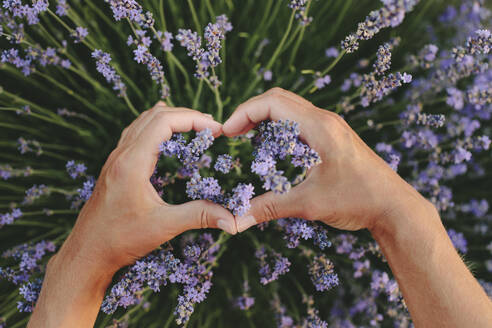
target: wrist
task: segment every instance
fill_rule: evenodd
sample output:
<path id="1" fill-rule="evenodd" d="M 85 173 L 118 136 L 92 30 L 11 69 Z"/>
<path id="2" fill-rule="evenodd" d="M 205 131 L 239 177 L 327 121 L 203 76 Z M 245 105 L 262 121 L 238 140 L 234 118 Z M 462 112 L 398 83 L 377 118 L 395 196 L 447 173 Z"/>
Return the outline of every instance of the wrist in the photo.
<path id="1" fill-rule="evenodd" d="M 412 229 L 415 225 L 419 226 L 423 229 L 429 230 L 442 229 L 442 223 L 438 212 L 434 205 L 409 185 L 406 185 L 405 188 L 400 189 L 399 192 L 394 193 L 390 204 L 380 217 L 376 218 L 369 229 L 374 238 L 379 242 L 383 242 L 387 239 L 396 240 L 401 234 L 405 234 Z"/>
<path id="2" fill-rule="evenodd" d="M 27 327 L 88 327 L 93 325 L 98 313 L 107 288 L 111 282 L 113 273 L 96 265 L 70 247 L 70 236 L 59 251 L 52 257 L 48 263 L 41 292 L 30 320 Z"/>
<path id="3" fill-rule="evenodd" d="M 112 268 L 108 265 L 101 263 L 84 252 L 81 247 L 74 245 L 72 236 L 69 236 L 60 249 L 50 260 L 47 267 L 47 273 L 53 273 L 58 274 L 63 272 L 70 273 L 72 272 L 84 278 L 93 289 L 106 289 L 107 285 L 111 282 L 113 276 L 117 270 L 116 268 Z"/>

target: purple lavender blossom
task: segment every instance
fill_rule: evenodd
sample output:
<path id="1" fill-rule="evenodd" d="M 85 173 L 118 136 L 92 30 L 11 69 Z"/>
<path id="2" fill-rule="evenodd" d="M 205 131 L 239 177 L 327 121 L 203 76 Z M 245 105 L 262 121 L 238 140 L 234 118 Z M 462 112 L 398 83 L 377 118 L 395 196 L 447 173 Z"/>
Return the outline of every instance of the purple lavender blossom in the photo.
<path id="1" fill-rule="evenodd" d="M 138 302 L 139 294 L 143 289 L 145 285 L 156 292 L 160 290 L 160 286 L 166 285 L 170 276 L 177 268 L 180 263 L 179 259 L 176 259 L 169 250 L 162 250 L 157 252 L 152 253 L 144 258 L 137 261 L 121 279 L 121 280 L 112 287 L 108 295 L 104 300 L 101 307 L 102 311 L 108 314 L 114 313 L 118 307 L 127 307 Z"/>
<path id="2" fill-rule="evenodd" d="M 97 49 L 92 52 L 92 57 L 96 59 L 96 67 L 97 71 L 103 75 L 107 82 L 113 83 L 113 89 L 119 91 L 119 96 L 122 97 L 126 96 L 126 85 L 122 82 L 121 77 L 117 74 L 115 69 L 109 65 L 111 60 L 111 56 L 107 53 L 106 53 L 101 50 Z"/>
<path id="3" fill-rule="evenodd" d="M 317 89 L 321 89 L 330 84 L 331 83 L 331 79 L 330 75 L 325 75 L 325 76 L 317 78 L 315 81 L 315 85 Z"/>
<path id="4" fill-rule="evenodd" d="M 287 248 L 295 248 L 299 245 L 301 240 L 307 240 L 312 239 L 315 245 L 316 245 L 322 250 L 332 245 L 328 238 L 327 234 L 327 230 L 320 225 L 319 224 L 301 219 L 292 218 L 283 219 L 277 220 L 277 224 L 283 229 L 284 233 L 283 237 L 287 242 Z"/>
<path id="5" fill-rule="evenodd" d="M 77 27 L 72 33 L 72 35 L 71 35 L 74 39 L 74 43 L 81 43 L 87 37 L 88 33 L 88 32 L 87 28 L 81 27 Z"/>
<path id="6" fill-rule="evenodd" d="M 83 184 L 82 188 L 78 188 L 77 191 L 78 195 L 76 196 L 75 200 L 72 204 L 73 209 L 74 208 L 78 208 L 77 204 L 78 205 L 81 202 L 87 202 L 91 196 L 94 188 L 95 186 L 95 181 L 94 177 L 90 176 L 88 176 L 86 181 Z"/>
<path id="7" fill-rule="evenodd" d="M 49 194 L 49 190 L 47 186 L 43 184 L 39 185 L 34 185 L 25 192 L 25 196 L 23 201 L 22 204 L 26 205 L 30 205 L 34 203 L 34 201 L 40 198 L 41 196 Z"/>
<path id="8" fill-rule="evenodd" d="M 329 290 L 339 284 L 338 275 L 334 271 L 334 266 L 332 262 L 323 254 L 319 255 L 315 255 L 310 264 L 308 268 L 308 271 L 312 281 L 317 291 L 324 291 Z"/>
<path id="9" fill-rule="evenodd" d="M 375 63 L 373 65 L 376 75 L 382 75 L 391 68 L 391 60 L 392 56 L 391 51 L 392 47 L 389 43 L 385 43 L 378 48 L 377 55 L 377 59 Z"/>
<path id="10" fill-rule="evenodd" d="M 230 171 L 234 166 L 234 161 L 233 159 L 230 155 L 226 154 L 221 154 L 223 155 L 219 155 L 214 166 L 214 169 L 225 174 L 229 173 Z"/>
<path id="11" fill-rule="evenodd" d="M 290 264 L 289 260 L 273 250 L 267 251 L 265 247 L 263 246 L 256 251 L 255 256 L 258 260 L 260 268 L 259 267 L 260 281 L 263 285 L 269 284 L 269 283 L 278 279 L 280 275 L 286 274 L 289 270 Z"/>
<path id="12" fill-rule="evenodd" d="M 342 48 L 348 53 L 354 52 L 358 49 L 360 40 L 367 40 L 371 39 L 384 28 L 391 27 L 395 27 L 401 24 L 406 14 L 411 11 L 419 1 L 417 0 L 385 0 L 382 7 L 369 13 L 364 22 L 359 23 L 357 31 L 349 35 L 342 42 Z"/>
<path id="13" fill-rule="evenodd" d="M 307 0 L 290 0 L 290 3 L 288 5 L 289 8 L 296 10 L 298 10 L 305 6 L 307 2 Z"/>
<path id="14" fill-rule="evenodd" d="M 455 231 L 454 229 L 448 229 L 448 235 L 452 242 L 454 247 L 459 251 L 464 254 L 467 253 L 468 248 L 467 245 L 467 241 L 464 236 L 463 233 Z"/>
<path id="15" fill-rule="evenodd" d="M 23 214 L 20 208 L 13 208 L 11 211 L 3 214 L 0 214 L 0 228 L 4 227 L 3 226 L 12 224 L 15 220 L 21 217 L 22 217 Z"/>
<path id="16" fill-rule="evenodd" d="M 193 177 L 187 182 L 186 187 L 186 192 L 189 197 L 193 199 L 203 199 L 213 201 L 219 201 L 222 194 L 221 188 L 218 182 L 215 178 L 210 177 L 206 178 L 197 175 Z"/>
<path id="17" fill-rule="evenodd" d="M 282 121 L 272 122 L 262 122 L 258 128 L 258 133 L 254 141 L 255 151 L 255 159 L 251 166 L 252 172 L 257 173 L 264 182 L 263 188 L 266 190 L 272 190 L 277 193 L 284 193 L 290 190 L 291 184 L 283 175 L 283 171 L 279 171 L 275 169 L 276 159 L 284 159 L 289 155 L 293 156 L 291 162 L 297 167 L 308 169 L 321 163 L 321 159 L 317 153 L 299 140 L 300 131 L 297 123 L 288 121 Z"/>
<path id="18" fill-rule="evenodd" d="M 9 281 L 17 285 L 21 283 L 27 282 L 34 273 L 40 272 L 44 271 L 44 266 L 38 262 L 49 252 L 52 253 L 55 251 L 55 244 L 49 241 L 42 241 L 35 244 L 22 244 L 6 251 L 2 255 L 3 258 L 11 258 L 17 262 L 18 262 L 15 266 L 9 267 L 5 267 L 0 270 L 0 277 Z"/>
<path id="19" fill-rule="evenodd" d="M 165 31 L 163 32 L 158 30 L 156 39 L 160 40 L 162 50 L 168 52 L 172 51 L 172 50 L 174 46 L 172 42 L 172 40 L 174 39 L 174 35 L 173 37 L 172 33 Z"/>
<path id="20" fill-rule="evenodd" d="M 42 279 L 38 279 L 32 282 L 28 282 L 19 288 L 19 294 L 25 299 L 22 301 L 17 301 L 17 309 L 21 312 L 32 312 L 39 296 L 41 290 L 42 284 Z"/>
<path id="21" fill-rule="evenodd" d="M 245 280 L 243 284 L 243 294 L 240 296 L 234 299 L 233 302 L 234 307 L 235 307 L 244 311 L 246 311 L 250 309 L 255 303 L 255 298 L 250 296 L 249 293 L 250 289 L 249 284 L 247 280 Z"/>
<path id="22" fill-rule="evenodd" d="M 250 201 L 254 194 L 254 187 L 250 184 L 243 184 L 239 183 L 232 191 L 232 195 L 227 198 L 224 205 L 227 209 L 231 210 L 234 215 L 238 216 L 242 216 L 248 212 L 251 206 Z"/>
<path id="23" fill-rule="evenodd" d="M 66 4 L 66 0 L 58 0 L 56 8 L 56 14 L 59 16 L 65 16 L 67 15 L 67 11 L 70 9 L 67 3 Z"/>
<path id="24" fill-rule="evenodd" d="M 71 160 L 66 163 L 66 168 L 67 172 L 73 180 L 80 176 L 84 176 L 87 169 L 87 167 L 82 163 L 77 163 L 73 160 Z"/>
<path id="25" fill-rule="evenodd" d="M 326 49 L 325 53 L 326 57 L 331 58 L 335 58 L 339 56 L 339 51 L 338 49 L 334 47 L 329 47 L 331 48 Z"/>

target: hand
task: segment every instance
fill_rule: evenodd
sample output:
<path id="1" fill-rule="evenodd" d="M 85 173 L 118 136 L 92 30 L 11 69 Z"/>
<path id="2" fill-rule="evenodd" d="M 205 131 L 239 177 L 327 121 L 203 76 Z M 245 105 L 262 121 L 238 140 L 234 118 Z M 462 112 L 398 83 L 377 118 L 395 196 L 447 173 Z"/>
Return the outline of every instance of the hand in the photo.
<path id="1" fill-rule="evenodd" d="M 81 211 L 73 230 L 62 249 L 62 253 L 70 247 L 70 252 L 75 252 L 82 259 L 87 259 L 106 270 L 115 271 L 152 251 L 160 245 L 187 230 L 203 228 L 220 228 L 232 234 L 237 232 L 233 215 L 222 207 L 207 201 L 194 201 L 179 205 L 167 205 L 158 195 L 149 180 L 154 170 L 158 157 L 159 144 L 171 137 L 173 133 L 194 130 L 199 131 L 209 127 L 216 137 L 221 133 L 221 124 L 216 122 L 208 115 L 189 109 L 168 107 L 161 102 L 151 109 L 143 113 L 128 127 L 124 130 L 117 147 L 110 155 L 102 170 L 92 195 Z"/>
<path id="2" fill-rule="evenodd" d="M 297 217 L 312 220 L 318 220 L 339 229 L 352 230 L 367 228 L 372 229 L 378 220 L 382 220 L 385 216 L 398 210 L 401 204 L 430 204 L 424 198 L 393 171 L 388 164 L 373 152 L 358 136 L 341 117 L 332 112 L 318 108 L 303 98 L 282 89 L 275 88 L 240 105 L 223 126 L 223 131 L 226 136 L 234 136 L 246 133 L 261 121 L 269 119 L 275 120 L 286 119 L 298 122 L 300 127 L 301 139 L 318 152 L 323 162 L 309 171 L 305 181 L 293 188 L 287 194 L 280 195 L 269 192 L 253 199 L 251 209 L 247 215 L 237 219 L 238 231 L 241 232 L 253 225 L 269 220 L 288 217 Z"/>

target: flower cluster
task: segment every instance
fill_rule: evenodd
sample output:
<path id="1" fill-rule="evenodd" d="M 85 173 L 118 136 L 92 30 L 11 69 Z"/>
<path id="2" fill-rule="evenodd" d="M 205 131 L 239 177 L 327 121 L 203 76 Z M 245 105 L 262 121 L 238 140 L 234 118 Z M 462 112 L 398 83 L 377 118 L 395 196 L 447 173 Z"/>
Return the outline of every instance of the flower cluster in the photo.
<path id="1" fill-rule="evenodd" d="M 209 80 L 213 87 L 217 88 L 221 83 L 215 74 L 214 67 L 221 63 L 220 52 L 222 46 L 221 41 L 225 39 L 225 34 L 231 31 L 233 28 L 226 15 L 216 16 L 216 23 L 210 23 L 205 27 L 203 36 L 206 42 L 206 49 L 202 48 L 202 39 L 197 32 L 189 29 L 180 29 L 176 36 L 176 40 L 179 41 L 181 46 L 186 48 L 190 57 L 196 62 L 196 71 L 195 76 L 199 79 L 207 79 L 207 81 L 210 74 L 209 70 L 211 69 L 213 74 Z"/>
<path id="2" fill-rule="evenodd" d="M 312 281 L 317 291 L 324 291 L 329 290 L 335 286 L 339 285 L 339 280 L 338 276 L 334 271 L 334 264 L 323 254 L 315 255 L 312 259 L 308 271 Z"/>
<path id="3" fill-rule="evenodd" d="M 48 9 L 48 0 L 1 0 L 0 11 L 0 81 L 0 127 L 1 131 L 0 188 L 0 224 L 4 249 L 0 261 L 1 296 L 13 300 L 0 307 L 0 327 L 19 325 L 28 314 L 13 314 L 17 311 L 33 311 L 48 258 L 60 246 L 82 205 L 89 199 L 97 182 L 87 171 L 103 163 L 121 130 L 144 108 L 161 96 L 169 106 L 191 105 L 213 115 L 221 123 L 240 102 L 279 84 L 323 108 L 336 111 L 396 171 L 437 207 L 454 247 L 472 261 L 481 286 L 492 298 L 492 244 L 489 240 L 492 218 L 486 192 L 490 157 L 490 122 L 492 118 L 491 32 L 487 29 L 492 13 L 484 0 L 459 0 L 457 6 L 434 2 L 430 12 L 424 2 L 413 0 L 381 0 L 351 35 L 340 35 L 352 7 L 343 2 L 289 0 L 282 6 L 269 1 L 235 2 L 233 6 L 206 1 L 153 3 L 133 0 L 104 0 L 118 25 L 112 27 L 100 6 L 93 0 L 81 3 L 57 0 Z M 397 284 L 377 243 L 365 232 L 343 233 L 317 222 L 285 217 L 275 222 L 266 222 L 236 237 L 214 231 L 184 233 L 138 261 L 118 276 L 100 308 L 113 317 L 103 321 L 116 328 L 155 322 L 158 314 L 173 316 L 179 325 L 208 325 L 214 318 L 209 308 L 226 299 L 238 310 L 230 315 L 220 315 L 218 325 L 229 326 L 228 318 L 242 316 L 260 327 L 269 313 L 258 308 L 270 302 L 276 327 L 412 327 L 411 319 Z M 164 158 L 158 162 L 150 181 L 158 194 L 173 204 L 192 199 L 209 199 L 241 217 L 250 211 L 250 199 L 264 188 L 281 194 L 302 181 L 321 160 L 317 152 L 302 143 L 298 125 L 292 121 L 264 122 L 249 134 L 215 142 L 210 130 L 200 131 L 195 136 L 175 135 L 159 147 Z M 202 21 L 222 9 L 237 20 L 242 29 L 229 37 L 232 25 L 226 15 Z M 311 16 L 333 19 L 333 29 L 324 28 Z M 365 39 L 381 39 L 349 57 Z M 399 26 L 404 18 L 410 21 L 406 28 L 382 34 L 383 29 Z M 197 304 L 208 298 L 209 302 L 202 304 L 194 320 L 189 321 Z M 193 60 L 191 72 L 183 59 L 186 52 Z M 422 7 L 421 14 L 407 15 L 419 3 Z M 137 76 L 143 68 L 152 79 Z M 108 83 L 98 83 L 98 71 Z M 292 279 L 277 279 L 288 271 Z M 212 277 L 218 291 L 211 294 Z M 201 30 L 185 29 L 191 24 Z M 327 42 L 343 40 L 338 46 Z M 24 243 L 12 248 L 17 239 Z M 188 79 L 193 73 L 200 81 Z M 173 47 L 177 41 L 184 49 Z M 256 260 L 260 267 L 249 265 Z M 160 291 L 159 300 L 152 294 Z"/>
<path id="4" fill-rule="evenodd" d="M 16 169 L 11 166 L 7 164 L 5 165 L 0 165 L 0 178 L 4 180 L 7 180 L 14 177 L 19 177 L 21 176 L 26 177 L 30 176 L 33 172 L 32 167 L 28 166 L 22 169 Z"/>
<path id="5" fill-rule="evenodd" d="M 84 176 L 87 169 L 87 167 L 82 163 L 77 163 L 73 160 L 71 160 L 66 163 L 66 169 L 71 178 L 74 179 L 78 178 L 80 176 Z"/>
<path id="6" fill-rule="evenodd" d="M 102 311 L 109 314 L 114 313 L 118 307 L 127 307 L 142 301 L 142 294 L 146 286 L 155 292 L 160 291 L 160 287 L 169 284 L 179 284 L 183 286 L 183 292 L 178 297 L 178 303 L 174 312 L 177 324 L 186 324 L 194 310 L 194 304 L 202 302 L 211 288 L 211 280 L 213 273 L 210 269 L 214 262 L 219 248 L 214 242 L 210 234 L 203 234 L 185 246 L 183 252 L 183 259 L 176 258 L 170 249 L 163 249 L 150 254 L 135 263 L 111 289 L 110 294 L 103 300 Z"/>
<path id="7" fill-rule="evenodd" d="M 41 241 L 35 244 L 22 244 L 6 251 L 2 255 L 3 258 L 11 258 L 17 262 L 18 262 L 16 266 L 0 268 L 0 278 L 10 281 L 16 285 L 27 282 L 33 275 L 44 271 L 44 266 L 39 263 L 48 252 L 52 254 L 55 250 L 55 244 L 49 241 Z"/>
<path id="8" fill-rule="evenodd" d="M 97 71 L 103 75 L 107 82 L 113 83 L 113 89 L 119 91 L 120 98 L 126 95 L 126 86 L 122 81 L 121 77 L 117 74 L 115 69 L 109 65 L 111 58 L 110 54 L 104 52 L 101 50 L 97 49 L 92 52 L 92 56 L 96 61 L 96 67 Z"/>
<path id="9" fill-rule="evenodd" d="M 260 282 L 264 285 L 268 284 L 278 279 L 280 275 L 286 274 L 289 270 L 291 264 L 287 258 L 283 257 L 278 253 L 272 250 L 268 250 L 263 246 L 256 251 L 255 256 L 257 258 L 259 265 Z"/>
<path id="10" fill-rule="evenodd" d="M 289 218 L 277 220 L 277 224 L 283 229 L 283 237 L 287 242 L 287 248 L 295 248 L 299 246 L 301 240 L 307 240 L 312 239 L 314 244 L 318 246 L 322 251 L 326 248 L 331 246 L 331 242 L 328 239 L 327 230 L 317 223 L 310 222 L 302 219 Z"/>
<path id="11" fill-rule="evenodd" d="M 299 140 L 300 131 L 297 122 L 287 121 L 278 121 L 262 122 L 258 128 L 258 134 L 254 140 L 255 150 L 255 159 L 251 165 L 251 171 L 259 175 L 264 183 L 262 188 L 282 194 L 289 191 L 291 187 L 291 183 L 283 174 L 284 172 L 276 169 L 277 160 L 282 160 L 291 155 L 291 163 L 296 167 L 300 167 L 307 170 L 321 163 L 321 158 L 315 151 Z"/>
<path id="12" fill-rule="evenodd" d="M 243 294 L 240 296 L 234 299 L 233 302 L 234 306 L 240 309 L 245 311 L 250 309 L 255 303 L 255 298 L 250 296 L 249 292 L 250 290 L 249 284 L 247 280 L 245 280 L 243 284 Z"/>
<path id="13" fill-rule="evenodd" d="M 382 0 L 383 5 L 380 9 L 370 12 L 365 21 L 360 23 L 356 32 L 349 35 L 342 42 L 342 48 L 348 53 L 354 52 L 358 49 L 360 41 L 372 39 L 381 30 L 388 27 L 395 27 L 401 24 L 406 14 L 411 11 L 419 1 L 417 0 Z"/>
<path id="14" fill-rule="evenodd" d="M 39 23 L 39 14 L 48 10 L 48 0 L 34 0 L 31 6 L 22 4 L 21 0 L 3 0 L 3 8 L 10 12 L 14 17 L 18 17 L 27 19 L 29 25 L 33 25 Z"/>
<path id="15" fill-rule="evenodd" d="M 23 216 L 21 209 L 19 208 L 13 208 L 11 211 L 3 214 L 0 214 L 0 228 L 4 227 L 3 226 L 12 224 L 15 220 Z"/>

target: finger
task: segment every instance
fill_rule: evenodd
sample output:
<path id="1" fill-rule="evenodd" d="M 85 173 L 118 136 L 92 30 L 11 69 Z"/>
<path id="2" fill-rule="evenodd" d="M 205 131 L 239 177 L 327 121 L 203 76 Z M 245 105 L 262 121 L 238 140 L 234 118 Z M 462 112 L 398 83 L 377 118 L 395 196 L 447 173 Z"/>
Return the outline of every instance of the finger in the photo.
<path id="1" fill-rule="evenodd" d="M 174 107 L 164 106 L 159 103 L 163 102 L 159 102 L 155 107 L 150 110 L 149 109 L 149 114 L 143 119 L 139 125 L 135 126 L 136 138 L 142 132 L 145 127 L 146 126 L 153 120 L 158 113 L 163 112 L 175 112 L 192 111 L 194 110 L 182 107 Z"/>
<path id="2" fill-rule="evenodd" d="M 290 217 L 304 217 L 304 211 L 302 197 L 303 193 L 301 185 L 295 187 L 285 194 L 276 194 L 271 191 L 256 197 L 251 200 L 251 207 L 248 213 L 244 216 L 236 218 L 237 228 L 237 232 L 242 232 L 255 225 L 263 222 Z"/>
<path id="3" fill-rule="evenodd" d="M 142 121 L 145 117 L 149 115 L 149 110 L 142 112 L 129 126 L 128 126 L 123 130 L 119 141 L 118 142 L 117 147 L 126 143 L 132 138 L 129 137 L 134 135 L 135 127 L 142 122 Z"/>
<path id="4" fill-rule="evenodd" d="M 154 170 L 159 154 L 159 146 L 162 142 L 170 139 L 173 133 L 182 132 L 187 132 L 192 130 L 201 131 L 207 128 L 211 130 L 213 135 L 217 136 L 221 134 L 222 125 L 214 120 L 199 112 L 195 111 L 182 111 L 178 112 L 161 112 L 157 113 L 152 121 L 148 123 L 144 129 L 136 139 L 129 149 L 127 159 L 130 165 L 136 168 L 142 168 L 141 172 L 146 179 L 149 178 Z"/>
<path id="5" fill-rule="evenodd" d="M 226 136 L 236 136 L 247 131 L 246 129 L 255 126 L 262 121 L 269 119 L 276 120 L 286 119 L 295 121 L 301 124 L 310 118 L 309 113 L 314 106 L 306 106 L 292 99 L 281 91 L 275 89 L 252 99 L 240 105 L 227 121 L 224 124 L 223 131 Z"/>
<path id="6" fill-rule="evenodd" d="M 156 216 L 157 224 L 162 230 L 163 235 L 167 235 L 171 230 L 175 236 L 188 230 L 194 229 L 217 228 L 225 231 L 230 234 L 236 234 L 237 232 L 234 216 L 227 210 L 221 206 L 205 200 L 199 200 L 177 205 L 163 205 L 160 209 L 160 213 Z"/>

